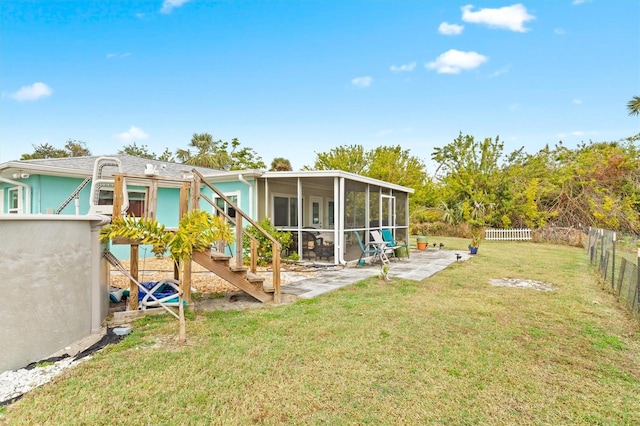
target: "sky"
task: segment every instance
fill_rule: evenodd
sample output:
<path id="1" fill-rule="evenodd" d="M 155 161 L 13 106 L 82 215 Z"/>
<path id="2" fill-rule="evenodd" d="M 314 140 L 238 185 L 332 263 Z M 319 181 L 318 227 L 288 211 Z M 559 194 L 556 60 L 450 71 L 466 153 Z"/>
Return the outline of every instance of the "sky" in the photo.
<path id="1" fill-rule="evenodd" d="M 217 140 L 239 139 L 242 147 L 252 147 L 268 166 L 275 157 L 289 158 L 295 170 L 314 163 L 316 155 L 344 145 L 362 145 L 367 151 L 380 146 L 400 146 L 429 165 L 433 149 L 450 143 L 461 133 L 480 139 L 500 136 L 506 154 L 522 147 L 530 154 L 560 141 L 572 149 L 582 142 L 614 141 L 640 133 L 640 117 L 628 116 L 627 103 L 640 92 L 640 0 L 531 0 L 522 2 L 483 0 L 288 0 L 158 0 L 76 1 L 0 0 L 0 163 L 17 159 L 44 143 L 62 149 L 67 140 L 83 141 L 94 155 L 109 155 L 134 142 L 157 154 L 187 148 L 193 133 L 209 133 Z"/>

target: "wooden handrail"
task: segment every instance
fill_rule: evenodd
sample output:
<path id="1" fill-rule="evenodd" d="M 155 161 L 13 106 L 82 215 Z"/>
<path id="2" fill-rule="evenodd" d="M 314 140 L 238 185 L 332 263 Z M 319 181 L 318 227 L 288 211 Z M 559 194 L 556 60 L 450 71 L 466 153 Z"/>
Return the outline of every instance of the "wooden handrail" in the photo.
<path id="1" fill-rule="evenodd" d="M 282 249 L 281 244 L 254 220 L 243 212 L 238 206 L 216 188 L 208 182 L 204 176 L 197 169 L 192 169 L 192 172 L 199 182 L 207 186 L 211 190 L 228 205 L 235 209 L 236 214 L 236 218 L 231 218 L 211 200 L 207 196 L 200 193 L 198 184 L 196 185 L 198 194 L 196 198 L 204 198 L 207 202 L 213 206 L 236 225 L 236 260 L 237 266 L 243 266 L 242 255 L 242 234 L 247 235 L 251 238 L 250 255 L 250 265 L 251 269 L 255 274 L 257 263 L 257 240 L 243 229 L 243 218 L 270 241 L 272 245 L 272 267 L 273 271 L 274 303 L 281 303 L 280 284 L 280 253 Z M 240 220 L 237 219 L 240 215 Z"/>

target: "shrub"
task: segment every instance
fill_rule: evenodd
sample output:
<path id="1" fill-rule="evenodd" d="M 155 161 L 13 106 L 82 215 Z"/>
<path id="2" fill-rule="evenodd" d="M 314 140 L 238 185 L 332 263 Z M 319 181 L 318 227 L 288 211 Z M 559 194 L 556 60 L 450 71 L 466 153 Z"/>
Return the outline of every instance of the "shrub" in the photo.
<path id="1" fill-rule="evenodd" d="M 273 254 L 272 249 L 272 244 L 271 240 L 256 228 L 253 226 L 248 226 L 246 229 L 247 233 L 253 236 L 258 242 L 257 257 L 257 262 L 259 266 L 264 266 L 271 263 Z M 269 218 L 266 218 L 258 222 L 258 225 L 282 245 L 282 250 L 286 250 L 291 245 L 292 237 L 290 232 L 278 230 L 271 222 Z M 245 250 L 245 254 L 244 258 L 247 263 L 249 261 L 250 239 L 246 234 L 243 238 L 243 246 Z"/>

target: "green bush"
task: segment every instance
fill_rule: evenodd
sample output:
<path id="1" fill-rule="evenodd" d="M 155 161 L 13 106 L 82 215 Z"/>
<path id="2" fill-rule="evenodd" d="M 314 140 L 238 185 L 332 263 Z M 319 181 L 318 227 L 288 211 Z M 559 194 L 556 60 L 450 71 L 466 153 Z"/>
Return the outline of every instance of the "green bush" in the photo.
<path id="1" fill-rule="evenodd" d="M 253 236 L 258 242 L 257 256 L 258 256 L 257 262 L 259 266 L 265 266 L 272 262 L 272 244 L 271 240 L 256 228 L 253 226 L 248 226 L 246 229 L 247 233 Z M 290 232 L 278 230 L 271 222 L 269 217 L 258 222 L 258 225 L 263 229 L 277 241 L 281 244 L 282 250 L 286 250 L 291 245 L 292 237 Z M 246 234 L 243 238 L 243 247 L 245 251 L 244 261 L 249 262 L 250 246 L 250 238 Z"/>

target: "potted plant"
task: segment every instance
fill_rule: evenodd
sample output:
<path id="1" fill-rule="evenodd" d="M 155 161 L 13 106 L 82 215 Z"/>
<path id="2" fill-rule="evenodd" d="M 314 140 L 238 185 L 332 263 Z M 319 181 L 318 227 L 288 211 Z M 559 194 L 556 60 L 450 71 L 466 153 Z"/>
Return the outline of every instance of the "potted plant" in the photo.
<path id="1" fill-rule="evenodd" d="M 427 237 L 424 235 L 418 235 L 416 239 L 417 247 L 418 250 L 426 250 L 427 244 Z"/>
<path id="2" fill-rule="evenodd" d="M 481 240 L 480 230 L 476 228 L 472 228 L 472 236 L 469 245 L 470 254 L 474 255 L 477 254 L 478 248 L 480 244 Z"/>

